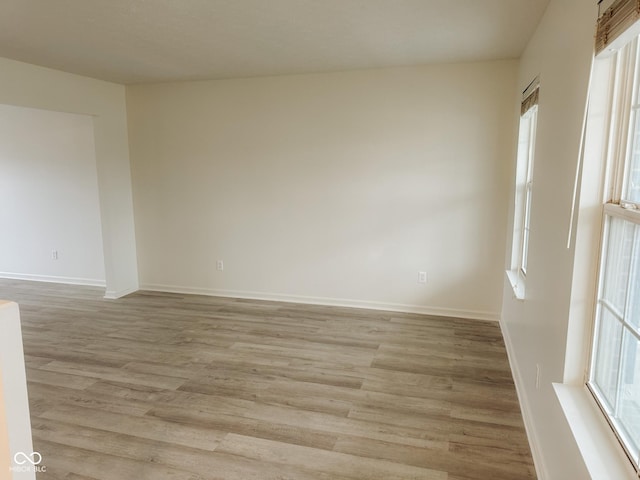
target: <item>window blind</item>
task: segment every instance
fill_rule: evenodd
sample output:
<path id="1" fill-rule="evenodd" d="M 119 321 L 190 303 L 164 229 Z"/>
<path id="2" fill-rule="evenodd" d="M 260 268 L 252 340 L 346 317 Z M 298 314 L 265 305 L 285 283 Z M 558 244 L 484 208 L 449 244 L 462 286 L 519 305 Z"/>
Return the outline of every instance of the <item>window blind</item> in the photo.
<path id="1" fill-rule="evenodd" d="M 529 110 L 538 104 L 539 96 L 539 81 L 537 77 L 523 92 L 523 100 L 521 106 L 521 116 L 525 114 Z"/>
<path id="2" fill-rule="evenodd" d="M 604 50 L 616 39 L 640 19 L 640 0 L 615 0 L 611 6 L 600 15 L 597 22 L 596 37 L 596 55 Z"/>

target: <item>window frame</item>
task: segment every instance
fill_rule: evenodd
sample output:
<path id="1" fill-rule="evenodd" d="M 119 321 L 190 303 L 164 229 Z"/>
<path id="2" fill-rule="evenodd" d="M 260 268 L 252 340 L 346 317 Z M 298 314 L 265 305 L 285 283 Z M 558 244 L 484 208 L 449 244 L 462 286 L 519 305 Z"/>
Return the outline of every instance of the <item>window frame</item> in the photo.
<path id="1" fill-rule="evenodd" d="M 636 246 L 633 244 L 629 257 L 629 268 L 624 301 L 624 311 L 621 315 L 614 306 L 608 306 L 604 294 L 609 248 L 611 223 L 617 218 L 635 225 L 633 243 L 640 232 L 640 202 L 630 202 L 623 197 L 631 168 L 631 157 L 633 150 L 633 137 L 640 119 L 640 56 L 639 37 L 636 37 L 615 53 L 612 72 L 613 92 L 609 112 L 608 150 L 606 155 L 605 186 L 604 190 L 605 196 L 602 200 L 600 246 L 598 254 L 597 290 L 595 296 L 589 358 L 585 379 L 585 384 L 623 448 L 636 471 L 640 476 L 640 445 L 633 446 L 634 442 L 625 430 L 624 423 L 616 417 L 620 406 L 621 380 L 625 351 L 625 331 L 640 342 L 640 331 L 626 320 L 629 304 L 629 295 L 632 282 L 631 271 Z M 602 316 L 605 308 L 615 320 L 616 328 L 620 328 L 620 338 L 615 351 L 617 355 L 616 386 L 616 404 L 612 406 L 596 381 L 596 373 Z"/>
<path id="2" fill-rule="evenodd" d="M 512 240 L 511 263 L 507 274 L 517 299 L 524 299 L 524 287 L 527 274 L 528 258 L 528 253 L 530 245 L 530 231 L 534 184 L 533 179 L 539 109 L 538 103 L 540 83 L 537 76 L 523 92 L 519 121 L 517 150 L 516 155 L 516 165 L 514 207 L 514 214 Z"/>
<path id="3" fill-rule="evenodd" d="M 519 259 L 517 267 L 519 273 L 525 280 L 528 260 L 528 249 L 530 242 L 531 209 L 533 186 L 533 172 L 535 148 L 535 144 L 537 129 L 537 123 L 538 105 L 536 104 L 521 116 L 521 120 L 527 116 L 529 117 L 528 148 L 526 154 L 524 186 L 523 203 L 521 217 L 522 225 L 520 233 L 521 238 L 518 257 Z"/>

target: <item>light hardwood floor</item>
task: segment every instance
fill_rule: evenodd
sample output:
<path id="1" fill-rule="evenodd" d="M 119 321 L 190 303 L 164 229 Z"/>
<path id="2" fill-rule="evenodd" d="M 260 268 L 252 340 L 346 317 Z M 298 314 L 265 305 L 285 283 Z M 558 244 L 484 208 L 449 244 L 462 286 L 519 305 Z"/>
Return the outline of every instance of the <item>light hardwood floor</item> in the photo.
<path id="1" fill-rule="evenodd" d="M 434 480 L 504 480 L 535 479 L 535 474 L 503 342 L 497 323 L 387 312 L 196 296 L 140 292 L 116 301 L 101 299 L 102 289 L 0 279 L 0 296 L 20 303 L 34 444 L 48 471 L 38 479 L 96 479 L 355 480 L 429 479 Z"/>

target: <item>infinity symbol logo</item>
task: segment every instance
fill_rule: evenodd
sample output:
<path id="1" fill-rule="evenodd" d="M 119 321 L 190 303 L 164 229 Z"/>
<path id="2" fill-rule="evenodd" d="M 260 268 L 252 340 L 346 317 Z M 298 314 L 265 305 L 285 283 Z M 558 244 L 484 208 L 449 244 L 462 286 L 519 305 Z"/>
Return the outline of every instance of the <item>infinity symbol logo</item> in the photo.
<path id="1" fill-rule="evenodd" d="M 22 465 L 28 462 L 32 465 L 39 465 L 42 460 L 42 455 L 38 452 L 34 452 L 29 455 L 23 452 L 17 452 L 14 456 L 14 462 L 19 465 Z"/>

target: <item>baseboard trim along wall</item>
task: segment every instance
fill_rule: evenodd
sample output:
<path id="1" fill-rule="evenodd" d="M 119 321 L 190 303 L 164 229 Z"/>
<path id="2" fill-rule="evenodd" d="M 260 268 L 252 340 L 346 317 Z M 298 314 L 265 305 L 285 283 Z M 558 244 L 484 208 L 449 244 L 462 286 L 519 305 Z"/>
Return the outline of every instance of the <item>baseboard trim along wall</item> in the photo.
<path id="1" fill-rule="evenodd" d="M 501 317 L 499 323 L 505 344 L 509 363 L 513 374 L 515 387 L 521 410 L 526 432 L 529 442 L 538 480 L 549 480 L 549 477 L 540 446 L 534 427 L 530 406 L 526 396 L 524 394 L 524 382 L 516 358 L 513 345 L 508 330 L 504 324 Z"/>
<path id="2" fill-rule="evenodd" d="M 104 298 L 107 299 L 118 299 L 135 292 L 138 291 L 138 288 L 130 288 L 125 290 L 115 291 L 107 290 L 105 293 Z"/>
<path id="3" fill-rule="evenodd" d="M 211 289 L 155 284 L 144 284 L 137 288 L 131 288 L 119 291 L 106 290 L 104 299 L 118 299 L 140 290 L 174 293 L 202 295 L 235 298 L 272 301 L 277 301 L 294 303 L 356 308 L 428 315 L 490 321 L 499 322 L 499 314 L 495 312 L 451 309 L 440 307 L 431 307 L 416 305 L 389 303 L 359 300 L 334 298 L 303 296 L 261 292 L 226 290 Z M 107 287 L 104 280 L 40 275 L 20 274 L 5 272 L 0 272 L 0 278 L 79 285 L 102 287 Z"/>
<path id="4" fill-rule="evenodd" d="M 275 293 L 198 288 L 156 284 L 141 284 L 140 290 L 174 293 L 202 295 L 257 300 L 275 301 L 306 304 L 356 308 L 407 313 L 412 313 L 436 316 L 453 317 L 476 320 L 499 321 L 499 314 L 495 312 L 450 309 L 448 308 L 378 302 L 359 300 L 279 294 Z"/>
<path id="5" fill-rule="evenodd" d="M 105 280 L 58 276 L 23 274 L 7 272 L 0 272 L 0 278 L 19 280 L 35 281 L 52 283 L 56 283 L 103 287 L 107 286 Z"/>

